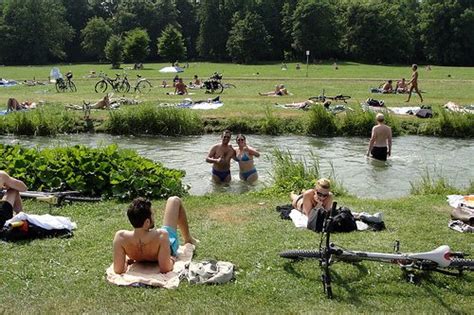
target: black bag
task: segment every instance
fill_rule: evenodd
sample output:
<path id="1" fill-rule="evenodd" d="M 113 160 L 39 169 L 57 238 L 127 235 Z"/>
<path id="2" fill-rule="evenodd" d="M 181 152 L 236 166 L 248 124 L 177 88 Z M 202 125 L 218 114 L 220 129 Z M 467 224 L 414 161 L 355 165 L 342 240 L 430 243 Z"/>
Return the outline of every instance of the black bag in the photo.
<path id="1" fill-rule="evenodd" d="M 25 226 L 13 228 L 5 226 L 0 232 L 0 239 L 7 241 L 15 241 L 37 239 L 42 238 L 57 237 L 66 238 L 74 236 L 71 230 L 65 229 L 58 229 L 48 230 L 30 223 L 27 221 L 23 221 Z"/>
<path id="2" fill-rule="evenodd" d="M 432 109 L 427 108 L 423 108 L 418 110 L 417 110 L 415 115 L 420 118 L 432 118 L 433 116 L 433 114 Z"/>
<path id="3" fill-rule="evenodd" d="M 310 212 L 308 216 L 307 230 L 308 229 L 309 229 L 317 233 L 322 232 L 327 212 L 325 209 L 320 207 L 321 208 L 313 208 Z"/>
<path id="4" fill-rule="evenodd" d="M 336 215 L 334 216 L 333 221 L 333 227 L 332 231 L 337 232 L 350 232 L 358 229 L 354 217 L 349 209 L 345 207 L 340 207 L 342 208 L 339 208 Z"/>
<path id="5" fill-rule="evenodd" d="M 367 105 L 377 107 L 383 107 L 384 105 L 384 101 L 380 101 L 375 99 L 369 98 L 366 101 Z"/>

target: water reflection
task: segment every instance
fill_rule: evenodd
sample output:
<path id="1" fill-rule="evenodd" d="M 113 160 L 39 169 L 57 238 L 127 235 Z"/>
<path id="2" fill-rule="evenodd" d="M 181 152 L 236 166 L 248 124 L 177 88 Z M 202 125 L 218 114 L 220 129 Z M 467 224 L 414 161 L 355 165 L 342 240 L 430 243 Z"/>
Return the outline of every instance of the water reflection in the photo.
<path id="1" fill-rule="evenodd" d="M 413 136 L 398 137 L 393 139 L 393 156 L 385 163 L 366 158 L 368 139 L 351 137 L 329 138 L 317 138 L 298 136 L 283 136 L 277 137 L 250 135 L 246 138 L 248 143 L 262 153 L 260 158 L 254 159 L 259 173 L 259 180 L 253 187 L 239 180 L 237 163 L 232 163 L 231 171 L 233 180 L 227 185 L 214 185 L 211 180 L 211 165 L 204 161 L 211 146 L 220 141 L 219 135 L 209 135 L 186 137 L 148 137 L 97 135 L 69 135 L 52 138 L 45 137 L 23 138 L 11 136 L 0 136 L 0 143 L 19 143 L 26 146 L 48 147 L 81 144 L 94 147 L 116 143 L 119 147 L 135 150 L 142 155 L 162 163 L 168 167 L 186 170 L 185 183 L 191 185 L 190 194 L 200 195 L 213 191 L 243 192 L 259 189 L 270 183 L 272 170 L 271 153 L 275 148 L 290 152 L 294 158 L 310 161 L 312 155 L 318 158 L 322 176 L 331 175 L 333 168 L 337 178 L 351 193 L 362 197 L 381 198 L 398 197 L 408 194 L 410 190 L 410 181 L 418 180 L 427 170 L 432 174 L 444 175 L 450 183 L 460 187 L 468 185 L 470 180 L 474 180 L 474 140 L 440 138 Z M 235 145 L 234 138 L 231 143 Z"/>

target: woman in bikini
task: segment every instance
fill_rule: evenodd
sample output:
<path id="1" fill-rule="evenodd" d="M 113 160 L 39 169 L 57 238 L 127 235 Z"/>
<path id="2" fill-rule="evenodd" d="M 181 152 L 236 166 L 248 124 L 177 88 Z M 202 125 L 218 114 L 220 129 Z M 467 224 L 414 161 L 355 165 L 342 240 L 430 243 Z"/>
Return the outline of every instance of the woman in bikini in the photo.
<path id="1" fill-rule="evenodd" d="M 258 175 L 257 171 L 255 167 L 253 157 L 259 157 L 260 153 L 250 146 L 246 144 L 246 139 L 244 135 L 238 134 L 236 138 L 237 143 L 239 148 L 236 148 L 236 154 L 234 158 L 239 164 L 239 168 L 240 170 L 239 175 L 241 180 L 246 181 L 251 183 L 256 181 L 258 179 Z"/>
<path id="2" fill-rule="evenodd" d="M 302 194 L 298 195 L 292 192 L 290 195 L 292 202 L 293 207 L 308 216 L 312 208 L 321 207 L 327 210 L 331 209 L 333 201 L 333 195 L 330 191 L 330 182 L 327 178 L 322 178 L 317 181 L 314 189 L 310 189 L 303 192 Z"/>

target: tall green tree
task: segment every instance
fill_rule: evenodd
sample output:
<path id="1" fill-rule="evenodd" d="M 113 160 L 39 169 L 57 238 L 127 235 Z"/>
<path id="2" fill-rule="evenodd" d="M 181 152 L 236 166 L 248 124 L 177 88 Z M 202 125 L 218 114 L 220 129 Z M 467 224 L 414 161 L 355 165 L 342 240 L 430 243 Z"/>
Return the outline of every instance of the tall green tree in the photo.
<path id="1" fill-rule="evenodd" d="M 150 39 L 145 29 L 136 28 L 126 33 L 124 41 L 124 46 L 125 56 L 128 61 L 136 63 L 141 63 L 145 61 L 150 52 Z"/>
<path id="2" fill-rule="evenodd" d="M 105 57 L 104 49 L 107 42 L 109 38 L 112 34 L 112 29 L 104 19 L 100 17 L 91 18 L 85 27 L 81 32 L 82 41 L 81 46 L 84 51 L 86 55 L 101 60 Z"/>
<path id="3" fill-rule="evenodd" d="M 340 36 L 336 22 L 337 21 L 334 6 L 328 2 L 324 1 L 307 0 L 303 0 L 299 2 L 293 15 L 293 30 L 292 34 L 293 40 L 293 48 L 301 54 L 306 50 L 310 50 L 313 57 L 320 58 L 328 58 L 333 57 L 338 53 L 340 40 Z"/>
<path id="4" fill-rule="evenodd" d="M 197 39 L 199 32 L 199 25 L 196 12 L 195 5 L 190 2 L 190 0 L 176 0 L 175 3 L 177 14 L 177 22 L 181 27 L 181 31 L 185 43 L 187 55 L 189 58 L 193 58 L 197 57 L 196 44 Z"/>
<path id="5" fill-rule="evenodd" d="M 420 24 L 421 38 L 425 55 L 430 62 L 441 64 L 466 65 L 474 65 L 474 1 L 468 1 L 451 0 L 441 1 L 432 1 L 423 1 L 421 5 Z"/>
<path id="6" fill-rule="evenodd" d="M 227 50 L 232 60 L 242 63 L 251 63 L 262 59 L 266 56 L 268 56 L 270 37 L 267 32 L 260 16 L 255 13 L 247 12 L 243 18 L 241 18 L 239 13 L 236 13 L 233 19 L 234 26 L 230 32 L 230 35 L 227 42 Z"/>
<path id="7" fill-rule="evenodd" d="M 123 62 L 123 42 L 120 36 L 116 35 L 112 35 L 107 42 L 104 51 L 105 49 L 105 55 L 108 61 L 112 64 L 112 68 L 119 68 L 121 63 Z"/>
<path id="8" fill-rule="evenodd" d="M 65 59 L 66 55 L 64 49 L 65 43 L 71 39 L 73 31 L 71 27 L 67 22 L 65 18 L 65 8 L 60 0 L 10 0 L 4 4 L 4 33 L 1 37 L 0 50 L 6 62 L 25 64 L 36 64 L 45 63 L 52 60 Z"/>
<path id="9" fill-rule="evenodd" d="M 186 49 L 183 37 L 179 30 L 172 25 L 168 25 L 163 31 L 158 41 L 158 54 L 164 59 L 173 64 L 176 60 L 181 60 L 185 59 L 186 55 Z"/>
<path id="10" fill-rule="evenodd" d="M 413 42 L 410 38 L 410 34 L 407 27 L 400 23 L 399 7 L 395 5 L 381 1 L 381 2 L 358 3 L 356 2 L 349 4 L 344 15 L 344 25 L 343 46 L 348 57 L 359 60 L 370 62 L 383 62 L 387 63 L 406 62 L 413 53 L 414 49 Z"/>
<path id="11" fill-rule="evenodd" d="M 226 50 L 227 32 L 225 20 L 225 14 L 224 9 L 225 5 L 225 1 L 221 0 L 201 0 L 198 14 L 200 22 L 200 29 L 197 44 L 197 51 L 202 58 L 209 60 L 221 60 L 226 58 Z"/>
<path id="12" fill-rule="evenodd" d="M 68 0 L 61 0 L 64 6 L 66 11 L 65 15 L 67 21 L 71 26 L 73 30 L 73 35 L 71 41 L 66 43 L 65 50 L 69 60 L 76 61 L 81 60 L 82 56 L 81 48 L 81 31 L 85 26 L 87 22 L 92 16 L 93 12 L 92 11 L 88 0 L 76 0 L 72 1 Z"/>

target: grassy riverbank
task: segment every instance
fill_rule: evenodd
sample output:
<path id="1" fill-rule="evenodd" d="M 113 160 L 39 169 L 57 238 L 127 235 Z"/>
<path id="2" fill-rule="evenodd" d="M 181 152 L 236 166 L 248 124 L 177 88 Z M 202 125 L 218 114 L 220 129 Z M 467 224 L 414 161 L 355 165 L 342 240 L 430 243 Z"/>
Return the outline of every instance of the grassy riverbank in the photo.
<path id="1" fill-rule="evenodd" d="M 324 90 L 326 95 L 344 94 L 352 96 L 347 105 L 355 110 L 352 119 L 341 113 L 331 118 L 335 126 L 328 135 L 366 135 L 370 130 L 372 116 L 358 112 L 360 102 L 368 98 L 383 99 L 388 107 L 419 106 L 419 98 L 414 95 L 411 103 L 405 103 L 406 95 L 385 95 L 369 93 L 369 88 L 377 86 L 386 79 L 410 78 L 410 67 L 370 65 L 354 63 L 340 63 L 337 71 L 331 64 L 309 65 L 307 78 L 305 69 L 297 71 L 294 64 L 289 64 L 289 70 L 282 71 L 279 64 L 245 66 L 231 64 L 191 63 L 189 68 L 179 75 L 187 82 L 191 81 L 193 75 L 197 74 L 204 79 L 216 70 L 223 73 L 225 82 L 234 83 L 238 88 L 225 90 L 221 97 L 225 105 L 217 110 L 201 111 L 192 111 L 187 120 L 176 114 L 163 113 L 156 108 L 161 103 L 180 103 L 184 97 L 168 95 L 174 89 L 158 87 L 164 78 L 170 83 L 174 74 L 162 74 L 157 71 L 165 64 L 146 64 L 144 70 L 138 71 L 128 70 L 131 65 L 125 65 L 119 70 L 110 70 L 109 65 L 89 64 L 59 66 L 63 72 L 72 70 L 78 91 L 74 93 L 57 93 L 53 85 L 42 85 L 32 86 L 20 85 L 3 89 L 0 98 L 0 104 L 6 104 L 8 97 L 14 97 L 21 101 L 45 102 L 43 116 L 32 118 L 20 118 L 6 117 L 1 119 L 0 132 L 7 133 L 36 134 L 51 134 L 69 132 L 94 131 L 132 133 L 136 130 L 157 134 L 176 133 L 176 129 L 153 125 L 150 131 L 140 128 L 153 117 L 166 119 L 169 125 L 176 125 L 176 121 L 169 121 L 170 117 L 178 120 L 179 132 L 187 134 L 222 130 L 226 128 L 241 132 L 274 134 L 285 133 L 318 134 L 320 121 L 314 121 L 314 115 L 303 111 L 274 107 L 275 103 L 287 103 L 304 101 L 309 97 L 319 95 Z M 420 87 L 424 92 L 425 104 L 433 107 L 438 115 L 435 119 L 424 120 L 409 116 L 394 116 L 393 121 L 401 133 L 462 137 L 473 137 L 473 115 L 442 115 L 439 107 L 449 101 L 464 105 L 474 103 L 474 69 L 465 67 L 435 67 L 429 71 L 420 68 Z M 93 91 L 98 78 L 87 77 L 92 69 L 97 73 L 103 71 L 111 75 L 127 72 L 132 82 L 137 72 L 151 80 L 154 87 L 149 94 L 141 95 L 114 93 L 114 97 L 134 98 L 142 102 L 138 105 L 125 105 L 111 116 L 107 111 L 92 112 L 92 121 L 87 123 L 82 120 L 83 113 L 79 111 L 65 113 L 64 104 L 82 105 L 82 101 L 94 102 L 104 96 Z M 20 81 L 35 78 L 39 81 L 46 81 L 51 66 L 36 66 L 32 67 L 1 67 L 1 77 Z M 293 95 L 282 97 L 261 97 L 258 93 L 272 90 L 278 83 L 284 83 Z M 207 99 L 210 95 L 201 90 L 190 90 L 192 95 L 186 96 L 196 100 Z M 33 113 L 25 113 L 27 117 L 33 117 Z M 145 111 L 156 114 L 143 115 Z"/>
<path id="2" fill-rule="evenodd" d="M 149 312 L 178 313 L 267 313 L 316 312 L 351 313 L 355 312 L 438 313 L 469 314 L 472 308 L 474 274 L 467 274 L 459 278 L 436 274 L 425 277 L 419 285 L 410 284 L 401 278 L 401 271 L 396 266 L 367 262 L 356 266 L 340 263 L 333 266 L 335 300 L 325 299 L 320 281 L 320 270 L 316 262 L 289 263 L 278 256 L 279 252 L 286 249 L 318 247 L 319 236 L 308 230 L 297 230 L 290 221 L 281 220 L 275 209 L 276 205 L 287 203 L 287 196 L 281 195 L 266 197 L 261 194 L 234 195 L 217 194 L 201 197 L 188 197 L 184 199 L 192 232 L 202 241 L 193 260 L 216 259 L 234 262 L 237 269 L 236 281 L 218 286 L 190 285 L 184 280 L 176 290 L 133 288 L 121 288 L 108 284 L 105 279 L 105 269 L 112 263 L 111 244 L 115 230 L 129 228 L 125 213 L 126 203 L 106 202 L 98 204 L 83 204 L 77 203 L 59 208 L 51 208 L 43 203 L 26 201 L 27 212 L 69 216 L 79 225 L 72 239 L 51 239 L 20 243 L 0 243 L 2 262 L 0 290 L 1 311 L 11 313 L 24 313 L 33 311 L 43 313 L 109 313 Z M 387 229 L 381 232 L 355 232 L 347 234 L 335 234 L 332 240 L 337 244 L 352 249 L 391 252 L 394 240 L 401 240 L 402 251 L 426 251 L 446 243 L 456 250 L 474 254 L 472 236 L 454 232 L 447 227 L 450 210 L 443 195 L 419 195 L 393 200 L 369 200 L 346 197 L 336 198 L 338 203 L 360 211 L 383 212 Z M 164 201 L 155 201 L 157 219 L 161 218 Z"/>

